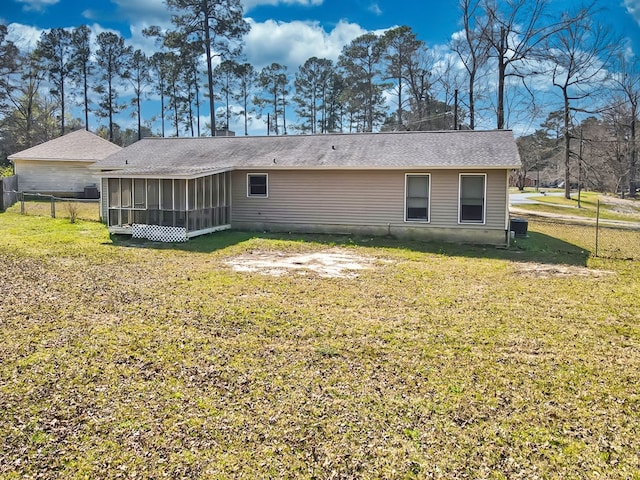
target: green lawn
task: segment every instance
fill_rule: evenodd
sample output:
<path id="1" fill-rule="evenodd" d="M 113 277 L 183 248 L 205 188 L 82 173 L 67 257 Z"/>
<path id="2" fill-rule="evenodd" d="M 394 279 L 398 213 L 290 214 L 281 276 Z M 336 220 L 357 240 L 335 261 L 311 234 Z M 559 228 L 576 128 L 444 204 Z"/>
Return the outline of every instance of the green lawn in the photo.
<path id="1" fill-rule="evenodd" d="M 0 215 L 0 478 L 324 478 L 528 478 L 563 479 L 601 478 L 640 479 L 640 328 L 638 314 L 639 262 L 593 259 L 579 243 L 530 227 L 531 235 L 510 249 L 399 242 L 388 239 L 250 234 L 245 232 L 223 232 L 178 245 L 161 245 L 111 237 L 100 223 L 21 215 L 9 212 Z M 361 260 L 365 268 L 343 277 L 326 277 L 300 269 L 275 275 L 237 271 L 229 264 L 233 259 L 323 252 L 329 250 Z"/>

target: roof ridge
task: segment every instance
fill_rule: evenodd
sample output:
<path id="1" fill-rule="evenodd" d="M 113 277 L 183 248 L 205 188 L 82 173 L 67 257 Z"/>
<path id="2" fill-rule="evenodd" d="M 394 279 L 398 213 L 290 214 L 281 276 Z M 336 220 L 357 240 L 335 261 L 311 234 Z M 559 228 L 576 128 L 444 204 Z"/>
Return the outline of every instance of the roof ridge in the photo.
<path id="1" fill-rule="evenodd" d="M 287 138 L 314 137 L 320 138 L 325 137 L 343 137 L 366 136 L 391 135 L 431 134 L 469 134 L 473 133 L 478 134 L 505 132 L 512 132 L 512 129 L 494 129 L 478 130 L 462 129 L 460 130 L 416 130 L 396 131 L 374 132 L 335 132 L 310 134 L 278 135 L 248 135 L 228 136 L 224 135 L 212 136 L 195 136 L 169 137 L 153 136 L 143 137 L 142 140 L 177 140 L 188 141 L 199 140 L 222 139 L 272 139 L 276 138 L 283 139 Z"/>

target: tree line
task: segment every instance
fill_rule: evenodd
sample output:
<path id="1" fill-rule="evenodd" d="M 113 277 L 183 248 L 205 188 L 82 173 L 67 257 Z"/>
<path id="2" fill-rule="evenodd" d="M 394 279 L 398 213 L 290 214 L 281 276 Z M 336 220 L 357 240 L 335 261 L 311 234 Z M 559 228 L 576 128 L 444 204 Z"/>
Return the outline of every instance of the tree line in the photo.
<path id="1" fill-rule="evenodd" d="M 461 26 L 445 53 L 428 47 L 408 26 L 395 27 L 381 34 L 365 33 L 344 46 L 337 60 L 312 56 L 294 71 L 277 62 L 258 69 L 242 57 L 243 39 L 249 30 L 240 0 L 165 0 L 172 14 L 172 27 L 164 30 L 157 26 L 146 28 L 144 35 L 155 40 L 156 51 L 150 56 L 128 44 L 122 36 L 109 32 L 98 33 L 93 43 L 89 27 L 45 30 L 33 51 L 20 51 L 7 37 L 7 27 L 0 24 L 0 142 L 4 156 L 79 128 L 89 129 L 90 111 L 99 121 L 96 132 L 122 146 L 148 135 L 173 136 L 213 136 L 239 123 L 247 136 L 253 119 L 264 120 L 267 134 L 317 134 L 340 132 L 498 128 L 541 122 L 535 133 L 519 139 L 524 167 L 520 174 L 522 186 L 530 170 L 563 179 L 566 196 L 576 180 L 576 169 L 597 187 L 624 190 L 635 196 L 637 185 L 636 127 L 640 69 L 637 59 L 629 55 L 622 41 L 596 22 L 596 2 L 551 16 L 550 0 L 458 0 Z M 158 113 L 143 119 L 142 106 L 151 97 L 159 101 Z M 127 112 L 136 120 L 136 128 L 121 129 L 115 119 Z M 73 118 L 72 109 L 80 104 L 84 118 Z M 584 148 L 593 153 L 596 143 L 603 154 L 589 157 Z M 595 180 L 595 172 L 608 175 L 606 180 Z"/>

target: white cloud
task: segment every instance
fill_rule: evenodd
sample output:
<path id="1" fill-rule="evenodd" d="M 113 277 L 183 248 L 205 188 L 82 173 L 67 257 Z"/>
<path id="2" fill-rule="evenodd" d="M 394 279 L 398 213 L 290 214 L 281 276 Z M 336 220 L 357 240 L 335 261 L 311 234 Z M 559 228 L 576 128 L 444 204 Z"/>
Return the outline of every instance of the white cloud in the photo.
<path id="1" fill-rule="evenodd" d="M 142 34 L 142 30 L 151 25 L 142 24 L 132 25 L 130 27 L 131 38 L 127 39 L 127 45 L 132 46 L 134 50 L 139 49 L 148 56 L 151 56 L 159 50 L 158 41 L 156 38 L 147 37 Z"/>
<path id="2" fill-rule="evenodd" d="M 46 7 L 57 4 L 60 0 L 16 0 L 20 3 L 24 5 L 23 9 L 27 11 L 43 11 Z"/>
<path id="3" fill-rule="evenodd" d="M 15 23 L 12 23 L 7 26 L 8 32 L 7 38 L 13 42 L 22 52 L 28 52 L 34 50 L 41 35 L 44 30 L 32 26 Z"/>
<path id="4" fill-rule="evenodd" d="M 123 18 L 127 19 L 129 23 L 133 24 L 158 25 L 169 25 L 171 16 L 171 12 L 168 10 L 164 0 L 112 0 L 112 3 L 117 4 L 118 15 Z"/>
<path id="5" fill-rule="evenodd" d="M 336 61 L 344 46 L 367 31 L 355 23 L 341 21 L 327 32 L 319 22 L 307 21 L 280 22 L 273 20 L 258 23 L 248 17 L 251 29 L 245 40 L 244 52 L 249 62 L 259 69 L 274 62 L 285 64 L 293 72 L 310 57 L 315 56 Z M 158 50 L 155 40 L 142 36 L 142 30 L 151 25 L 158 24 L 164 28 L 170 28 L 170 19 L 162 0 L 145 0 L 131 7 L 127 7 L 124 0 L 113 0 L 118 2 L 119 11 L 122 17 L 130 20 L 130 36 L 125 32 L 120 32 L 127 37 L 127 44 L 140 49 L 149 55 Z M 9 39 L 15 42 L 20 49 L 33 50 L 43 30 L 27 25 L 14 23 L 9 25 Z M 98 34 L 105 31 L 118 33 L 111 29 L 105 29 L 97 21 L 88 23 L 92 33 L 93 47 L 95 51 L 95 39 Z M 94 18 L 93 12 L 85 11 L 84 15 L 88 20 Z"/>
<path id="6" fill-rule="evenodd" d="M 278 22 L 270 19 L 260 24 L 248 19 L 252 29 L 247 36 L 244 51 L 250 61 L 257 69 L 275 62 L 289 66 L 289 71 L 293 71 L 310 57 L 314 56 L 336 60 L 345 45 L 358 36 L 367 32 L 356 24 L 340 21 L 330 32 L 326 32 L 318 22 L 304 22 L 300 21 L 286 22 Z"/>
<path id="7" fill-rule="evenodd" d="M 314 6 L 319 6 L 323 4 L 324 0 L 243 0 L 242 3 L 246 12 L 253 8 L 257 6 L 266 5 L 270 6 L 285 5 L 294 5 L 311 7 Z"/>
<path id="8" fill-rule="evenodd" d="M 125 23 L 129 25 L 129 36 L 126 31 L 117 32 L 113 30 L 106 30 L 96 23 L 91 26 L 94 36 L 103 31 L 109 31 L 123 35 L 126 39 L 126 43 L 136 49 L 142 50 L 145 54 L 150 55 L 154 53 L 158 50 L 157 39 L 145 37 L 142 32 L 145 28 L 155 25 L 163 29 L 171 28 L 171 13 L 166 7 L 164 0 L 111 0 L 116 6 L 116 16 Z M 112 13 L 106 14 L 99 10 L 87 9 L 82 12 L 83 17 L 94 22 L 98 22 L 107 15 L 113 15 Z"/>
<path id="9" fill-rule="evenodd" d="M 628 12 L 636 21 L 640 26 L 640 0 L 624 0 L 624 4 Z"/>
<path id="10" fill-rule="evenodd" d="M 379 3 L 373 3 L 369 6 L 368 10 L 378 16 L 382 15 L 383 13 L 381 9 L 378 4 Z"/>
<path id="11" fill-rule="evenodd" d="M 167 8 L 163 0 L 111 0 L 116 6 L 115 17 L 121 22 L 129 25 L 130 38 L 128 38 L 126 30 L 119 33 L 127 38 L 127 43 L 148 53 L 153 53 L 155 50 L 154 40 L 146 38 L 142 35 L 142 30 L 155 24 L 163 29 L 171 27 L 171 13 Z M 82 12 L 83 17 L 94 22 L 97 22 L 115 15 L 114 13 L 101 10 L 99 9 L 87 9 Z"/>

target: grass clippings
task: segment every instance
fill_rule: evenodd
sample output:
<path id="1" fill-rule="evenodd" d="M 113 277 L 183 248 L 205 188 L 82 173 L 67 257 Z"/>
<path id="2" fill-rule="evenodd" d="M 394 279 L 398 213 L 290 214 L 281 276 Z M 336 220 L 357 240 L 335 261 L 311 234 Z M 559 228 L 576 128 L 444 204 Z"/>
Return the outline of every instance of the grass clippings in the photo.
<path id="1" fill-rule="evenodd" d="M 0 478 L 252 478 L 449 478 L 640 479 L 640 329 L 637 311 L 638 263 L 580 257 L 586 270 L 616 272 L 589 276 L 570 268 L 562 275 L 524 275 L 521 269 L 525 240 L 516 251 L 472 247 L 387 245 L 367 246 L 344 242 L 338 251 L 366 261 L 356 275 L 329 277 L 293 268 L 278 276 L 234 269 L 233 262 L 254 252 L 296 256 L 331 251 L 342 241 L 331 237 L 257 238 L 239 231 L 215 234 L 192 243 L 156 248 L 128 248 L 98 223 L 0 214 L 0 270 L 2 274 L 0 341 Z M 540 265 L 565 266 L 540 243 L 534 252 Z"/>

